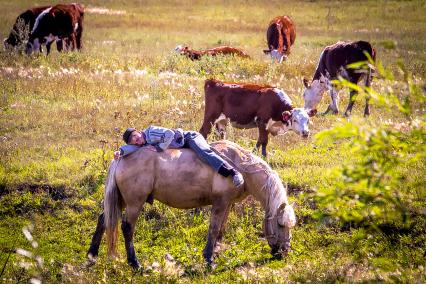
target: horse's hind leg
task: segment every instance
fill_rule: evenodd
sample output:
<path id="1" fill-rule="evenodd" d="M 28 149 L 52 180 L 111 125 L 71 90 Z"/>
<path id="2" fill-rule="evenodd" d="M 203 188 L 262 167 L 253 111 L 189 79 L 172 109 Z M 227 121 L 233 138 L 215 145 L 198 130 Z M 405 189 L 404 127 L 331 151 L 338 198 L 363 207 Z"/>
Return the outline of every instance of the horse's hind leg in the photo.
<path id="1" fill-rule="evenodd" d="M 141 266 L 136 256 L 133 242 L 133 238 L 135 229 L 136 222 L 142 207 L 138 208 L 129 208 L 129 205 L 126 209 L 126 213 L 124 218 L 123 218 L 121 227 L 124 237 L 128 263 L 136 270 L 140 270 Z"/>
<path id="2" fill-rule="evenodd" d="M 229 205 L 226 210 L 222 222 L 216 241 L 214 248 L 214 252 L 216 252 L 220 249 L 219 242 L 222 240 L 225 229 L 225 226 L 229 215 L 230 209 L 231 206 Z"/>
<path id="3" fill-rule="evenodd" d="M 226 209 L 229 205 L 222 203 L 213 204 L 212 209 L 211 219 L 209 229 L 208 240 L 206 245 L 203 251 L 203 255 L 208 265 L 211 265 L 213 261 L 212 259 L 214 248 L 227 210 Z"/>
<path id="4" fill-rule="evenodd" d="M 104 213 L 102 213 L 98 218 L 97 227 L 96 225 L 96 230 L 92 238 L 91 244 L 88 253 L 87 253 L 89 260 L 93 260 L 93 258 L 97 256 L 99 251 L 99 247 L 104 233 L 105 232 Z"/>
<path id="5" fill-rule="evenodd" d="M 220 242 L 222 240 L 225 229 L 225 227 L 229 214 L 231 205 L 230 207 L 230 204 L 227 208 L 221 224 L 220 229 L 216 242 Z"/>

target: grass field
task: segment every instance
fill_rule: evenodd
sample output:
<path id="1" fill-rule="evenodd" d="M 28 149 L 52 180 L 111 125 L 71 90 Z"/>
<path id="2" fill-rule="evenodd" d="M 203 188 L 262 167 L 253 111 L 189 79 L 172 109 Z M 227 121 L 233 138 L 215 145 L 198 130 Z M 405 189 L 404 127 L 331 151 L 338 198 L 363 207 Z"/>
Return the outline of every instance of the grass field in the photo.
<path id="1" fill-rule="evenodd" d="M 201 282 L 285 283 L 290 282 L 370 282 L 425 283 L 426 197 L 425 100 L 426 81 L 426 1 L 126 1 L 115 1 L 82 1 L 86 9 L 82 52 L 58 53 L 55 49 L 50 56 L 39 55 L 27 56 L 0 50 L 0 282 L 25 283 L 38 278 L 46 283 Z M 374 216 L 358 222 L 340 216 L 340 221 L 323 217 L 338 203 L 323 204 L 325 193 L 345 188 L 335 173 L 362 162 L 363 157 L 351 151 L 344 139 L 327 144 L 315 139 L 315 134 L 341 125 L 349 120 L 340 116 L 315 116 L 310 127 L 313 135 L 305 141 L 292 132 L 269 140 L 267 161 L 289 187 L 289 199 L 296 202 L 297 227 L 293 230 L 292 251 L 284 260 L 270 260 L 269 248 L 262 232 L 263 210 L 250 198 L 236 205 L 231 211 L 223 244 L 214 269 L 209 269 L 203 264 L 202 251 L 206 241 L 210 213 L 207 207 L 199 214 L 189 211 L 172 209 L 157 202 L 146 206 L 138 222 L 134 248 L 146 272 L 134 274 L 127 264 L 123 239 L 120 235 L 120 259 L 113 261 L 107 258 L 104 241 L 96 264 L 86 267 L 86 255 L 98 216 L 102 211 L 104 180 L 113 152 L 122 144 L 121 134 L 129 126 L 142 128 L 152 124 L 168 127 L 200 130 L 204 110 L 204 80 L 208 78 L 268 84 L 282 88 L 299 107 L 303 105 L 303 77 L 312 78 L 322 48 L 339 40 L 369 40 L 377 50 L 377 58 L 394 77 L 391 81 L 381 75 L 373 80 L 372 88 L 381 94 L 392 93 L 401 99 L 410 98 L 412 112 L 407 116 L 391 105 L 373 103 L 371 116 L 366 120 L 362 118 L 364 103 L 359 97 L 349 122 L 364 129 L 389 125 L 400 130 L 401 137 L 409 132 L 404 128 L 407 121 L 419 124 L 417 136 L 399 148 L 391 145 L 390 158 L 404 152 L 410 162 L 393 165 L 389 180 L 383 179 L 384 189 L 395 191 L 405 217 L 403 221 L 390 218 L 375 222 Z M 280 65 L 261 53 L 266 46 L 266 27 L 275 15 L 290 15 L 295 21 L 297 33 L 296 41 L 288 60 Z M 179 44 L 187 44 L 198 50 L 225 44 L 243 48 L 252 59 L 227 57 L 207 58 L 194 62 L 175 54 L 173 50 Z M 0 35 L 6 38 L 18 14 L 35 4 L 31 1 L 2 1 L 0 13 Z M 241 130 L 229 128 L 227 138 L 248 149 L 254 148 L 258 130 Z M 344 109 L 348 101 L 348 90 L 340 91 L 340 110 Z M 326 95 L 318 108 L 320 112 L 326 109 L 329 99 Z M 40 0 L 37 5 L 52 4 Z M 416 89 L 420 96 L 411 96 Z"/>

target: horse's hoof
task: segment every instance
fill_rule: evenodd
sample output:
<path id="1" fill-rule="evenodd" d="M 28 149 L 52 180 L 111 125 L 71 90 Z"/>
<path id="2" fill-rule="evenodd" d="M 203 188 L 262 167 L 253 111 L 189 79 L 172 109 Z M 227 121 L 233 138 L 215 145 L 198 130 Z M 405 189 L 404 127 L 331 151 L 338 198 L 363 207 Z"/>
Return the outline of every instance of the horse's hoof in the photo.
<path id="1" fill-rule="evenodd" d="M 213 271 L 216 267 L 217 265 L 212 261 L 207 261 L 206 264 L 206 269 L 209 271 Z"/>
<path id="2" fill-rule="evenodd" d="M 142 266 L 140 264 L 137 260 L 135 261 L 129 262 L 129 264 L 132 268 L 135 273 L 139 272 L 143 272 Z"/>

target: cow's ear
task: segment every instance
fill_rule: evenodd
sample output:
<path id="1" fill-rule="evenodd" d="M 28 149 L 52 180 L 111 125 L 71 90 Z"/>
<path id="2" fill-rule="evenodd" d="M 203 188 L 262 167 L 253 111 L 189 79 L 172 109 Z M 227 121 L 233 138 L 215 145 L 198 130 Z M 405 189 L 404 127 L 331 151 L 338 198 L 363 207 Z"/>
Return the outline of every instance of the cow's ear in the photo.
<path id="1" fill-rule="evenodd" d="M 316 115 L 317 113 L 317 109 L 312 109 L 308 111 L 308 113 L 309 117 L 312 117 Z"/>
<path id="2" fill-rule="evenodd" d="M 284 111 L 282 114 L 282 118 L 284 122 L 286 122 L 290 120 L 291 118 L 291 112 L 289 111 Z"/>
<path id="3" fill-rule="evenodd" d="M 303 82 L 305 87 L 308 88 L 310 88 L 309 82 L 307 78 L 303 78 Z"/>

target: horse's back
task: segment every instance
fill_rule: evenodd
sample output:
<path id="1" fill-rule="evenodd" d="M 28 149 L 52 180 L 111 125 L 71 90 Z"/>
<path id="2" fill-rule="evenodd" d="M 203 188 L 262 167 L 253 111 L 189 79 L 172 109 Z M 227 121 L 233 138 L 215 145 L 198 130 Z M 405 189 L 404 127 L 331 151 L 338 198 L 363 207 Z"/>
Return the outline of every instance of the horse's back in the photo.
<path id="1" fill-rule="evenodd" d="M 126 204 L 142 204 L 146 199 L 149 194 L 153 193 L 155 199 L 170 206 L 177 208 L 192 208 L 212 204 L 216 199 L 226 195 L 233 190 L 232 182 L 230 178 L 224 178 L 219 175 L 208 165 L 200 160 L 193 150 L 187 149 L 169 149 L 161 153 L 154 152 L 147 149 L 142 149 L 129 156 L 122 158 L 116 172 L 116 177 L 117 185 L 121 193 Z"/>

